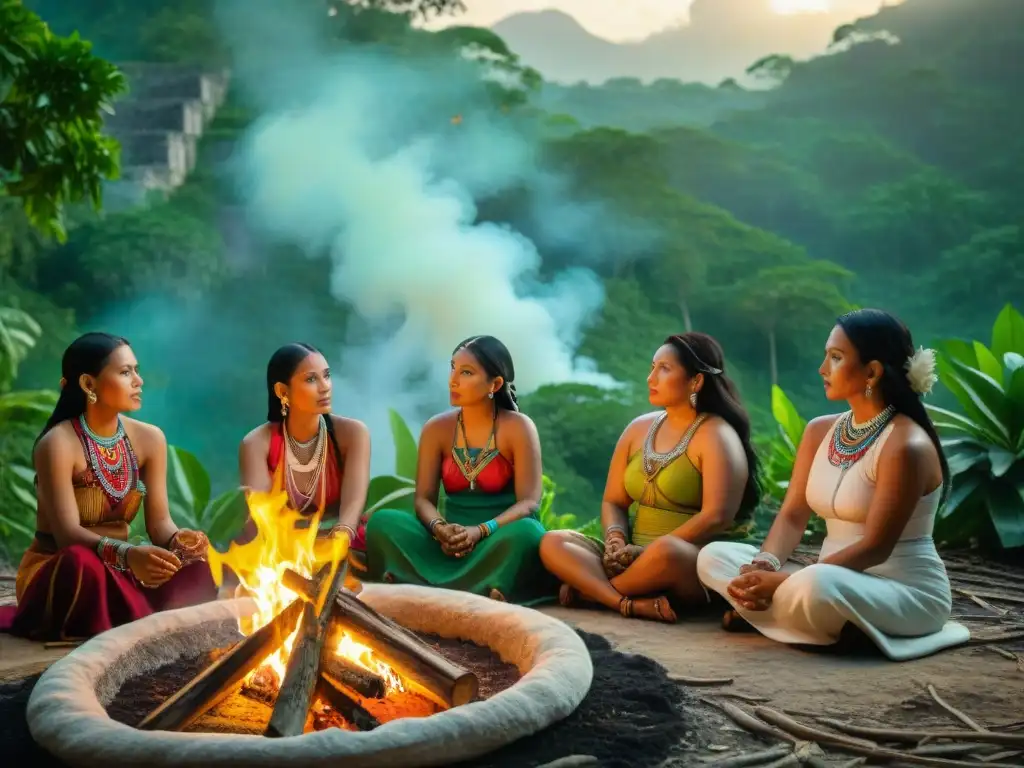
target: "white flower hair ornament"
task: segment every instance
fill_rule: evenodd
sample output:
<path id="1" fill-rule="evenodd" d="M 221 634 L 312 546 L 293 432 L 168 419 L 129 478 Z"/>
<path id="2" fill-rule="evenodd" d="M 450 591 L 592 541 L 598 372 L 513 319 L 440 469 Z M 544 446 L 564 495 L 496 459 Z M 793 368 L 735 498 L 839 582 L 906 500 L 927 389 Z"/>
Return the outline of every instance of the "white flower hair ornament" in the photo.
<path id="1" fill-rule="evenodd" d="M 935 350 L 920 347 L 908 359 L 905 365 L 906 375 L 912 391 L 922 396 L 930 393 L 934 385 L 939 380 L 935 372 L 936 364 Z"/>

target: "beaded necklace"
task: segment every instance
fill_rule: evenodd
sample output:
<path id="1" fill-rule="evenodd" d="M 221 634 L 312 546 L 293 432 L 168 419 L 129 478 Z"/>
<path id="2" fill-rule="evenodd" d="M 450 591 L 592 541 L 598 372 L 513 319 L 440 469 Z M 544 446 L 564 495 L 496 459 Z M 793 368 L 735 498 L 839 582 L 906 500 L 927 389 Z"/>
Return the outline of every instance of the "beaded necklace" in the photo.
<path id="1" fill-rule="evenodd" d="M 477 477 L 483 470 L 499 453 L 496 444 L 496 432 L 497 420 L 495 415 L 490 435 L 484 447 L 475 458 L 471 455 L 470 448 L 461 410 L 457 419 L 457 425 L 461 433 L 465 447 L 462 452 L 457 445 L 459 431 L 454 438 L 451 454 L 456 465 L 470 485 L 470 490 L 475 490 Z"/>
<path id="2" fill-rule="evenodd" d="M 326 491 L 325 484 L 320 482 L 326 465 L 327 453 L 327 431 L 325 419 L 321 416 L 316 435 L 309 441 L 299 442 L 289 434 L 286 422 L 282 422 L 282 428 L 285 438 L 285 453 L 284 457 L 286 489 L 293 504 L 303 514 L 314 502 L 317 495 L 316 490 L 320 488 L 320 506 L 322 507 Z"/>
<path id="3" fill-rule="evenodd" d="M 895 414 L 895 408 L 890 405 L 865 424 L 859 425 L 854 422 L 852 411 L 842 414 L 836 421 L 828 448 L 828 459 L 831 464 L 841 470 L 832 498 L 832 507 L 835 512 L 835 500 L 846 473 L 852 466 L 867 454 Z"/>
<path id="4" fill-rule="evenodd" d="M 90 429 L 83 413 L 79 418 L 83 445 L 88 463 L 101 487 L 113 505 L 123 500 L 131 489 L 137 485 L 139 476 L 138 462 L 119 417 L 114 436 L 108 437 L 99 436 Z"/>

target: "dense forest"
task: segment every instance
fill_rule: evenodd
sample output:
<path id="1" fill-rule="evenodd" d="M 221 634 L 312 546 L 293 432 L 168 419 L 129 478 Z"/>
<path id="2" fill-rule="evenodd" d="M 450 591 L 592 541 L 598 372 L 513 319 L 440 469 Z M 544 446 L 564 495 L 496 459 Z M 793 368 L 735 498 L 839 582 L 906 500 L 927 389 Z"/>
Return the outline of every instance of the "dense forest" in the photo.
<path id="1" fill-rule="evenodd" d="M 766 468 L 765 517 L 780 497 L 804 420 L 827 409 L 815 371 L 834 316 L 853 306 L 880 306 L 904 318 L 919 344 L 940 346 L 942 384 L 929 400 L 947 435 L 958 480 L 945 516 L 944 540 L 1014 547 L 1024 544 L 1024 321 L 1008 304 L 1024 309 L 1024 187 L 1018 170 L 1024 160 L 1024 111 L 1015 86 L 1023 72 L 1024 5 L 1017 0 L 910 0 L 838 30 L 831 50 L 809 61 L 793 61 L 782 52 L 750 66 L 764 86 L 748 90 L 729 80 L 715 88 L 678 81 L 611 80 L 602 86 L 553 86 L 521 64 L 501 40 L 487 30 L 457 27 L 433 34 L 415 28 L 414 15 L 445 10 L 449 2 L 308 2 L 290 9 L 296 20 L 316 16 L 316 50 L 352 53 L 414 69 L 436 86 L 387 99 L 365 121 L 380 126 L 379 151 L 391 151 L 423 134 L 450 145 L 435 171 L 460 179 L 472 191 L 477 221 L 511 228 L 530 239 L 539 253 L 537 280 L 585 267 L 599 279 L 605 298 L 580 328 L 577 350 L 626 387 L 556 382 L 527 393 L 521 403 L 541 432 L 546 475 L 555 483 L 554 510 L 584 521 L 596 515 L 612 446 L 624 426 L 647 407 L 644 381 L 654 349 L 669 334 L 696 328 L 718 337 L 751 412 Z M 248 3 L 246 14 L 214 0 L 35 0 L 26 3 L 59 35 L 77 33 L 110 62 L 162 62 L 233 74 L 232 86 L 200 142 L 196 167 L 182 186 L 134 206 L 67 204 L 59 228 L 41 227 L 17 194 L 0 195 L 0 328 L 0 427 L 0 525 L 12 550 L 30 524 L 24 467 L 45 398 L 26 410 L 26 394 L 55 388 L 62 348 L 82 329 L 107 329 L 129 336 L 146 370 L 146 417 L 163 427 L 172 443 L 200 460 L 218 491 L 233 486 L 238 439 L 262 417 L 264 365 L 274 347 L 298 337 L 323 348 L 339 371 L 355 362 L 345 351 L 366 329 L 352 302 L 338 300 L 328 248 L 314 237 L 264 238 L 246 222 L 245 201 L 232 161 L 266 108 L 252 82 L 285 71 L 287 29 L 260 21 L 262 3 Z M 531 148 L 531 173 L 472 185 L 474 125 L 485 123 Z M 554 196 L 601 215 L 585 225 L 543 214 Z M 421 405 L 394 403 L 411 424 L 431 415 Z M 268 51 L 263 71 L 243 73 L 253 50 Z"/>

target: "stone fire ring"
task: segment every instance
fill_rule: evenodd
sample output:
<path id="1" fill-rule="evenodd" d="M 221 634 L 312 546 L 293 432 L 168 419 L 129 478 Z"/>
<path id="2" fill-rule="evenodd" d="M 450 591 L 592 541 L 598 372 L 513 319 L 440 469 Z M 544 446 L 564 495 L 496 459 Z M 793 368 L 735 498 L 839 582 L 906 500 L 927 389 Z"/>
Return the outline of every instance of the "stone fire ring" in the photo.
<path id="1" fill-rule="evenodd" d="M 156 614 L 93 638 L 50 667 L 35 685 L 27 707 L 28 724 L 34 740 L 73 768 L 192 766 L 299 766 L 303 768 L 440 765 L 471 759 L 539 731 L 573 713 L 588 692 L 594 675 L 590 655 L 578 635 L 568 626 L 537 611 L 459 592 L 415 586 L 366 584 L 361 596 L 371 606 L 411 629 L 471 641 L 491 648 L 505 661 L 516 665 L 523 676 L 514 686 L 484 701 L 467 704 L 428 717 L 395 720 L 366 733 L 332 729 L 281 739 L 245 735 L 142 731 L 111 720 L 104 710 L 125 680 L 181 658 L 210 650 L 211 629 L 255 609 L 248 599 L 222 601 Z"/>

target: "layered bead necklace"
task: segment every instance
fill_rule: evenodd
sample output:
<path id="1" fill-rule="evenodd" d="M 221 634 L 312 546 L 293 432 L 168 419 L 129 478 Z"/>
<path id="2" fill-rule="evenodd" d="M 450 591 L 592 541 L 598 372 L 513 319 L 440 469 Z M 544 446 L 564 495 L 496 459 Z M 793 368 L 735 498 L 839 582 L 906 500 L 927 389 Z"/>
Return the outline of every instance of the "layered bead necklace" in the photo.
<path id="1" fill-rule="evenodd" d="M 139 471 L 137 458 L 129 442 L 121 420 L 118 417 L 116 433 L 110 437 L 104 437 L 96 434 L 88 425 L 83 413 L 79 418 L 87 460 L 100 486 L 113 504 L 121 502 L 138 483 Z"/>
<path id="2" fill-rule="evenodd" d="M 870 450 L 895 414 L 895 408 L 890 405 L 862 426 L 854 423 L 852 411 L 842 414 L 836 421 L 828 448 L 828 459 L 830 464 L 842 470 L 831 500 L 834 512 L 836 496 L 847 471 Z"/>
<path id="3" fill-rule="evenodd" d="M 320 482 L 326 465 L 327 455 L 327 427 L 323 416 L 321 415 L 316 435 L 308 441 L 299 442 L 288 433 L 286 421 L 281 424 L 285 439 L 285 477 L 286 489 L 294 506 L 303 514 L 315 502 L 318 489 L 322 498 L 325 490 Z"/>

